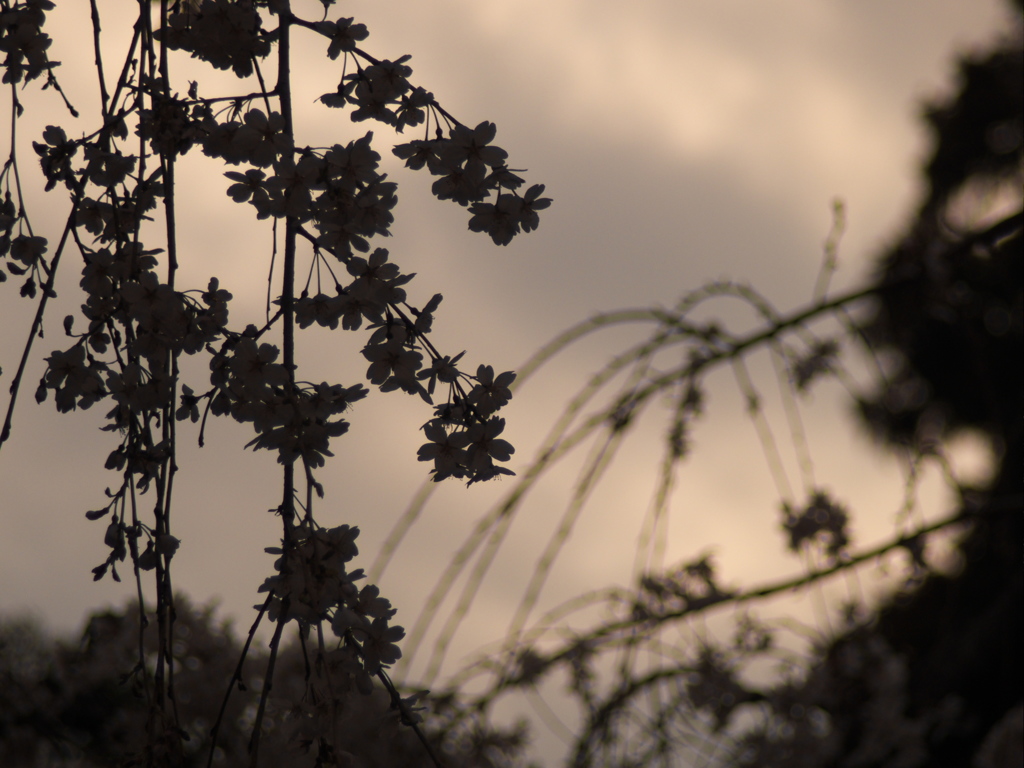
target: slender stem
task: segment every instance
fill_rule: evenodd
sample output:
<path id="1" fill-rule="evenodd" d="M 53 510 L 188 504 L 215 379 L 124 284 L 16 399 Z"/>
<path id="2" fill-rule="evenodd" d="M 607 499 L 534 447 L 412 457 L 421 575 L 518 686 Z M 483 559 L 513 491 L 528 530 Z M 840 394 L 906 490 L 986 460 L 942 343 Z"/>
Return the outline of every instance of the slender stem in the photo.
<path id="1" fill-rule="evenodd" d="M 100 38 L 101 28 L 99 11 L 96 0 L 90 0 L 91 14 L 93 29 L 94 54 L 101 97 L 101 113 L 105 121 L 108 115 L 109 103 L 109 95 L 106 86 L 102 57 Z"/>
<path id="2" fill-rule="evenodd" d="M 266 705 L 272 689 L 274 673 L 283 629 L 288 620 L 287 616 L 290 603 L 289 599 L 286 595 L 281 602 L 281 613 L 277 621 L 275 631 L 270 644 L 270 654 L 264 686 L 262 690 L 249 745 L 250 757 L 250 768 L 256 768 L 258 761 L 258 752 L 263 719 L 265 714 Z"/>
<path id="3" fill-rule="evenodd" d="M 289 388 L 294 395 L 295 387 L 294 286 L 295 275 L 296 239 L 299 223 L 294 216 L 288 215 L 286 222 L 282 274 L 281 310 L 283 318 L 282 338 L 283 350 L 283 364 L 289 375 Z M 290 77 L 290 30 L 293 20 L 289 0 L 284 0 L 280 12 L 278 74 L 277 91 L 280 101 L 285 133 L 294 148 L 294 133 L 293 110 Z M 295 487 L 294 462 L 287 462 L 284 467 L 284 483 L 281 513 L 284 521 L 286 542 L 294 521 L 294 491 Z"/>
<path id="4" fill-rule="evenodd" d="M 380 669 L 376 674 L 390 696 L 392 709 L 398 711 L 401 723 L 411 728 L 425 749 L 429 757 L 436 768 L 444 768 L 444 764 L 433 748 L 429 740 L 419 727 L 414 715 L 402 699 L 396 687 L 384 669 Z"/>
<path id="5" fill-rule="evenodd" d="M 260 609 L 248 633 L 237 664 L 224 697 L 216 720 L 211 730 L 210 737 L 211 741 L 207 764 L 207 768 L 211 768 L 213 763 L 219 733 L 231 695 L 236 685 L 243 683 L 242 675 L 245 661 L 259 625 L 270 606 L 275 594 L 271 592 Z"/>
<path id="6" fill-rule="evenodd" d="M 45 310 L 50 297 L 54 295 L 53 287 L 56 277 L 58 264 L 67 242 L 68 237 L 73 228 L 77 212 L 77 194 L 71 212 L 66 223 L 61 239 L 51 263 L 51 270 L 46 283 L 42 288 L 40 301 L 27 339 L 17 371 L 13 379 L 9 390 L 11 395 L 7 412 L 3 427 L 0 431 L 0 449 L 11 434 L 13 415 L 21 382 L 35 338 L 39 335 Z"/>

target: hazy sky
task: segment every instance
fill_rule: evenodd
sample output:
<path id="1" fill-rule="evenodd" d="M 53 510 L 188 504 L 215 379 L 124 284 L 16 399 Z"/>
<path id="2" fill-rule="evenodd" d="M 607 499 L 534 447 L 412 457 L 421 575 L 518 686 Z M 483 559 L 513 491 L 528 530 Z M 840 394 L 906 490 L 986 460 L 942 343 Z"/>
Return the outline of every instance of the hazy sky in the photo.
<path id="1" fill-rule="evenodd" d="M 855 285 L 913 208 L 924 145 L 918 105 L 949 87 L 953 53 L 984 46 L 1007 20 L 996 0 L 780 0 L 776 2 L 653 0 L 628 5 L 600 0 L 367 0 L 338 3 L 329 16 L 354 16 L 371 30 L 365 49 L 384 59 L 411 53 L 414 78 L 465 124 L 493 120 L 512 164 L 555 199 L 538 230 L 501 249 L 466 229 L 465 211 L 429 196 L 430 179 L 386 159 L 399 191 L 391 259 L 418 276 L 409 287 L 414 305 L 443 292 L 433 340 L 448 354 L 468 350 L 466 360 L 511 370 L 560 330 L 598 310 L 668 304 L 711 279 L 749 280 L 781 308 L 795 307 L 810 297 L 835 197 L 845 201 L 848 217 L 836 287 Z M 0 612 L 33 611 L 56 629 L 71 630 L 96 606 L 121 603 L 134 592 L 130 583 L 92 582 L 89 570 L 105 558 L 102 525 L 84 520 L 114 480 L 101 467 L 115 440 L 96 429 L 108 407 L 62 416 L 31 401 L 44 355 L 64 344 L 59 321 L 76 303 L 77 265 L 69 258 L 60 297 L 27 378 L 13 438 L 0 453 Z M 174 527 L 183 544 L 175 560 L 175 584 L 200 602 L 214 598 L 244 626 L 273 560 L 261 551 L 277 541 L 278 472 L 272 456 L 241 453 L 249 428 L 220 422 L 208 430 L 207 447 L 181 454 Z M 728 578 L 740 581 L 795 571 L 800 563 L 780 558 L 777 501 L 756 436 L 726 375 L 713 393 L 710 418 L 696 436 L 697 457 L 684 473 L 673 504 L 668 560 L 690 556 L 713 546 Z M 351 431 L 322 475 L 328 491 L 320 522 L 361 526 L 361 565 L 366 565 L 428 470 L 415 456 L 429 412 L 418 399 L 374 392 L 353 414 Z M 264 301 L 269 228 L 226 197 L 221 165 L 193 150 L 180 171 L 186 264 L 178 283 L 204 286 L 211 274 L 236 295 L 233 325 L 259 318 Z M 595 499 L 549 584 L 549 604 L 579 591 L 628 579 L 636 536 L 649 501 L 662 431 L 656 417 L 641 426 Z M 839 391 L 821 390 L 805 417 L 821 480 L 863 515 L 858 544 L 885 533 L 900 502 L 901 474 L 855 428 Z M 470 525 L 511 482 L 491 487 L 444 487 L 380 583 L 406 626 Z M 502 634 L 538 555 L 563 508 L 573 472 L 563 471 L 536 490 L 450 656 L 454 660 Z M 93 130 L 96 111 L 85 3 L 64 5 L 48 23 L 62 83 L 85 117 L 72 121 L 51 92 L 24 96 L 31 113 L 21 129 L 23 166 L 35 164 L 30 144 L 47 123 L 60 123 L 72 135 Z M 611 340 L 594 339 L 524 387 L 508 410 L 508 435 L 518 448 L 512 467 L 521 471 L 562 402 L 631 335 L 620 333 Z M 385 154 L 393 135 L 380 124 L 359 124 L 312 101 L 337 83 L 338 71 L 312 39 L 297 65 L 300 141 L 314 145 L 345 142 L 373 129 Z M 300 337 L 307 378 L 356 383 L 362 379 L 361 334 L 318 333 Z M 31 309 L 9 281 L 4 289 L 0 353 L 5 394 L 28 328 Z M 34 223 L 55 238 L 67 201 L 57 193 L 31 196 Z M 204 96 L 223 92 L 202 67 L 181 61 L 182 80 L 198 78 Z M 110 18 L 109 55 L 124 41 Z M 931 514 L 945 512 L 936 494 Z M 193 389 L 206 384 L 200 368 Z"/>

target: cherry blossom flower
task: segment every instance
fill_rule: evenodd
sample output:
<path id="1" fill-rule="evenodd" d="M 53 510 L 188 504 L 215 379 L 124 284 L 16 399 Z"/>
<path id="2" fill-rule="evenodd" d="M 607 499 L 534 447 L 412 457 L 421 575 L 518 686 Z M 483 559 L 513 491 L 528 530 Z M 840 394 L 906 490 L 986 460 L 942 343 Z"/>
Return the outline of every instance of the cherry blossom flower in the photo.
<path id="1" fill-rule="evenodd" d="M 387 249 L 377 248 L 367 260 L 360 257 L 351 257 L 347 264 L 347 271 L 357 278 L 346 288 L 346 293 L 364 302 L 382 307 L 386 304 L 397 304 L 405 301 L 406 293 L 400 286 L 409 282 L 415 275 L 401 275 L 398 265 L 388 262 L 389 253 Z"/>
<path id="2" fill-rule="evenodd" d="M 402 340 L 392 339 L 383 343 L 367 345 L 362 351 L 363 356 L 371 363 L 366 374 L 367 379 L 380 387 L 381 391 L 390 391 L 400 388 L 411 394 L 419 394 L 425 399 L 430 400 L 426 391 L 415 377 L 422 364 L 422 354 L 406 346 Z"/>
<path id="3" fill-rule="evenodd" d="M 63 181 L 68 188 L 72 188 L 75 181 L 71 164 L 71 160 L 77 152 L 77 143 L 68 141 L 65 131 L 58 126 L 48 125 L 43 133 L 44 143 L 33 142 L 33 148 L 39 156 L 43 172 L 47 179 L 46 191 L 53 189 L 59 181 Z"/>
<path id="4" fill-rule="evenodd" d="M 328 57 L 335 61 L 341 52 L 350 52 L 355 50 L 356 44 L 369 36 L 365 24 L 353 24 L 353 18 L 340 18 L 336 21 L 322 21 L 314 25 L 315 30 L 331 40 L 328 50 Z"/>
<path id="5" fill-rule="evenodd" d="M 373 132 L 367 132 L 363 137 L 345 145 L 335 144 L 324 156 L 327 172 L 335 189 L 343 189 L 353 195 L 359 186 L 370 184 L 379 179 L 377 170 L 381 157 L 371 146 Z"/>
<path id="6" fill-rule="evenodd" d="M 271 387 L 284 385 L 288 379 L 287 373 L 282 365 L 274 363 L 280 353 L 276 347 L 268 343 L 258 344 L 254 339 L 243 337 L 238 342 L 228 364 L 231 388 L 248 397 L 257 398 L 269 394 Z"/>
<path id="7" fill-rule="evenodd" d="M 243 174 L 236 172 L 227 172 L 223 175 L 237 183 L 229 186 L 227 193 L 234 201 L 239 203 L 248 201 L 252 198 L 265 202 L 270 198 L 264 184 L 266 176 L 264 172 L 258 169 L 250 169 Z"/>
<path id="8" fill-rule="evenodd" d="M 455 167 L 446 175 L 434 182 L 432 186 L 432 193 L 441 200 L 450 199 L 463 206 L 467 206 L 473 202 L 483 199 L 488 191 L 485 182 L 487 172 L 486 167 L 481 163 L 469 163 L 465 166 Z"/>
<path id="9" fill-rule="evenodd" d="M 537 211 L 549 207 L 551 199 L 538 197 L 544 190 L 544 185 L 533 185 L 522 198 L 512 194 L 504 194 L 499 196 L 496 203 L 474 203 L 470 209 L 473 215 L 469 222 L 469 230 L 477 232 L 486 232 L 497 245 L 507 245 L 521 230 L 528 232 L 539 227 L 539 218 Z"/>
<path id="10" fill-rule="evenodd" d="M 343 310 L 340 299 L 344 298 L 340 294 L 333 297 L 320 293 L 314 296 L 297 299 L 294 303 L 296 324 L 301 328 L 306 328 L 314 323 L 333 330 L 337 328 Z"/>
<path id="11" fill-rule="evenodd" d="M 357 109 L 351 113 L 351 120 L 358 121 L 373 118 L 390 125 L 397 124 L 397 115 L 389 106 L 397 101 L 411 88 L 407 78 L 412 74 L 412 69 L 404 64 L 412 57 L 406 55 L 395 61 L 385 60 L 372 64 L 358 72 L 346 76 L 346 84 L 343 90 L 349 103 L 356 105 Z"/>
<path id="12" fill-rule="evenodd" d="M 262 168 L 269 167 L 280 157 L 291 151 L 292 145 L 290 138 L 284 131 L 285 123 L 283 116 L 274 110 L 268 117 L 261 109 L 251 109 L 244 115 L 244 123 L 235 134 L 234 141 L 239 150 L 245 153 L 247 162 Z"/>
<path id="13" fill-rule="evenodd" d="M 11 257 L 23 263 L 27 266 L 35 266 L 47 250 L 47 238 L 39 236 L 18 235 L 11 241 L 10 248 L 10 253 Z"/>
<path id="14" fill-rule="evenodd" d="M 392 153 L 405 161 L 406 167 L 417 171 L 429 165 L 440 164 L 438 150 L 443 141 L 421 140 L 415 140 L 408 143 L 395 146 Z M 446 170 L 435 172 L 431 166 L 431 173 L 445 173 Z"/>
<path id="15" fill-rule="evenodd" d="M 390 626 L 385 618 L 374 618 L 369 627 L 357 627 L 352 630 L 362 641 L 361 648 L 361 655 L 364 667 L 369 674 L 374 674 L 382 668 L 391 665 L 400 659 L 403 653 L 396 643 L 405 636 L 404 628 L 396 625 Z"/>
<path id="16" fill-rule="evenodd" d="M 465 353 L 461 352 L 453 358 L 446 355 L 433 360 L 430 368 L 417 373 L 417 378 L 428 381 L 428 394 L 433 394 L 437 380 L 445 383 L 452 384 L 456 382 L 461 374 L 455 366 Z"/>
<path id="17" fill-rule="evenodd" d="M 476 378 L 477 383 L 467 397 L 467 402 L 475 406 L 481 414 L 486 415 L 493 413 L 508 403 L 512 396 L 509 387 L 516 377 L 515 373 L 510 371 L 502 373 L 495 378 L 492 366 L 482 365 L 478 367 Z"/>
<path id="18" fill-rule="evenodd" d="M 499 167 L 503 165 L 509 153 L 497 146 L 489 146 L 496 134 L 496 126 L 489 122 L 482 122 L 473 129 L 460 124 L 455 126 L 450 133 L 449 140 L 440 148 L 439 157 L 443 165 L 453 168 L 464 164 L 469 168 L 477 165 Z"/>
<path id="19" fill-rule="evenodd" d="M 484 423 L 479 422 L 472 425 L 466 430 L 466 439 L 469 444 L 467 451 L 467 466 L 476 473 L 494 471 L 493 459 L 500 461 L 508 461 L 516 449 L 507 441 L 497 437 L 503 432 L 505 425 L 505 420 L 494 416 Z"/>
<path id="20" fill-rule="evenodd" d="M 86 364 L 86 351 L 84 345 L 77 344 L 67 351 L 55 351 L 47 358 L 48 368 L 44 378 L 45 388 L 54 389 L 56 402 L 59 411 L 66 412 L 73 410 L 77 407 L 87 409 L 107 394 L 100 373 L 106 366 L 91 359 Z M 46 389 L 41 389 L 44 398 Z M 37 391 L 37 401 L 41 399 Z"/>
<path id="21" fill-rule="evenodd" d="M 430 442 L 418 448 L 418 461 L 434 461 L 433 480 L 439 481 L 451 476 L 458 477 L 466 477 L 465 465 L 467 456 L 466 449 L 469 443 L 469 437 L 465 431 L 448 431 L 437 419 L 424 424 L 423 431 Z"/>
<path id="22" fill-rule="evenodd" d="M 92 184 L 102 187 L 112 187 L 122 184 L 126 178 L 135 168 L 137 160 L 134 156 L 125 156 L 118 152 L 110 152 L 95 144 L 86 144 L 84 150 L 86 165 L 84 174 Z"/>
<path id="23" fill-rule="evenodd" d="M 200 415 L 198 405 L 200 398 L 196 396 L 191 388 L 187 384 L 183 384 L 180 399 L 180 405 L 175 414 L 176 419 L 180 421 L 189 418 L 194 423 L 198 422 Z"/>

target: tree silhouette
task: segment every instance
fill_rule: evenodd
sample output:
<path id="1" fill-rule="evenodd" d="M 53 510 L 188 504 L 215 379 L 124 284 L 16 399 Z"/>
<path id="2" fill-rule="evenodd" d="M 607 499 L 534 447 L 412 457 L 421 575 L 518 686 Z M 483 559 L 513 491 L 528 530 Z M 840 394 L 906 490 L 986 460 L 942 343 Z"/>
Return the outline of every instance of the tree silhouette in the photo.
<path id="1" fill-rule="evenodd" d="M 296 333 L 310 326 L 369 332 L 356 365 L 369 364 L 364 378 L 384 392 L 399 390 L 420 398 L 431 408 L 419 459 L 431 462 L 435 482 L 451 476 L 472 483 L 504 475 L 513 447 L 501 437 L 511 375 L 483 365 L 461 370 L 463 354 L 441 354 L 429 336 L 441 294 L 413 305 L 407 287 L 415 275 L 403 273 L 376 239 L 389 236 L 397 185 L 381 172 L 372 132 L 356 132 L 348 143 L 309 147 L 295 118 L 293 92 L 298 80 L 325 74 L 323 108 L 346 110 L 353 122 L 376 121 L 400 134 L 409 127 L 423 133 L 392 150 L 410 168 L 435 175 L 433 194 L 469 210 L 468 227 L 502 245 L 536 228 L 549 200 L 508 166 L 492 123 L 462 124 L 423 87 L 413 84 L 408 54 L 394 60 L 376 57 L 361 47 L 369 31 L 351 18 L 327 19 L 332 0 L 294 11 L 290 0 L 140 0 L 130 40 L 113 70 L 97 0 L 89 4 L 99 102 L 84 110 L 92 124 L 81 134 L 50 124 L 32 145 L 49 192 L 68 196 L 67 218 L 55 246 L 33 221 L 23 189 L 23 151 L 17 129 L 25 111 L 18 89 L 42 82 L 77 119 L 76 95 L 63 92 L 45 26 L 50 0 L 0 1 L 0 45 L 12 116 L 8 156 L 0 175 L 5 194 L 0 209 L 0 278 L 16 277 L 22 297 L 38 304 L 14 378 L 0 445 L 10 438 L 18 393 L 62 264 L 77 250 L 82 260 L 83 309 L 63 321 L 68 347 L 50 352 L 35 400 L 51 397 L 61 413 L 103 405 L 113 445 L 104 467 L 120 476 L 102 503 L 85 516 L 102 522 L 106 559 L 92 570 L 95 580 L 131 571 L 138 592 L 133 662 L 124 671 L 139 698 L 134 720 L 116 733 L 71 701 L 69 718 L 93 717 L 85 729 L 94 761 L 156 766 L 196 762 L 182 687 L 189 674 L 182 667 L 180 634 L 211 629 L 175 606 L 171 565 L 180 543 L 171 526 L 181 422 L 200 423 L 200 446 L 209 416 L 229 416 L 256 432 L 247 446 L 276 453 L 282 476 L 281 497 L 272 505 L 282 524 L 275 571 L 259 589 L 267 594 L 234 673 L 224 674 L 225 708 L 205 711 L 208 762 L 243 759 L 241 751 L 220 746 L 233 688 L 243 686 L 248 647 L 262 618 L 275 624 L 243 760 L 256 765 L 270 716 L 289 732 L 290 744 L 319 765 L 350 764 L 338 720 L 350 697 L 382 695 L 404 725 L 421 736 L 421 754 L 438 761 L 419 728 L 412 698 L 401 698 L 386 671 L 401 655 L 402 628 L 391 623 L 395 610 L 374 585 L 358 585 L 356 527 L 323 528 L 314 514 L 325 491 L 315 476 L 332 454 L 331 443 L 349 430 L 343 413 L 369 393 L 363 384 L 305 381 L 296 363 Z M 229 166 L 225 194 L 271 224 L 267 305 L 263 322 L 235 329 L 229 323 L 230 294 L 214 276 L 201 288 L 181 287 L 176 162 L 193 149 Z M 280 655 L 284 628 L 297 626 L 302 684 L 285 697 L 277 670 L 296 659 Z M 299 36 L 321 44 L 331 65 L 314 74 L 294 70 Z M 208 359 L 209 384 L 187 383 L 182 361 L 197 355 Z M 186 82 L 175 68 L 187 56 L 210 65 L 209 80 Z M 232 90 L 209 95 L 205 85 L 222 88 L 212 69 L 233 74 Z M 225 672 L 223 649 L 206 661 L 206 673 Z M 383 764 L 405 759 L 400 740 L 386 739 L 394 748 Z M 106 617 L 118 639 L 127 631 L 124 617 Z M 143 582 L 152 578 L 156 605 L 145 604 Z M 115 701 L 110 712 L 133 714 Z M 91 663 L 88 653 L 67 664 Z"/>
<path id="2" fill-rule="evenodd" d="M 122 77 L 103 102 L 95 132 L 77 140 L 53 126 L 34 145 L 51 188 L 68 190 L 72 210 L 53 257 L 23 210 L 13 134 L 1 219 L 6 269 L 44 312 L 61 255 L 72 241 L 83 256 L 86 330 L 52 356 L 37 395 L 66 411 L 108 401 L 110 428 L 122 439 L 107 461 L 124 482 L 91 517 L 106 520 L 104 576 L 129 561 L 135 576 L 156 575 L 157 604 L 95 616 L 81 645 L 46 640 L 27 623 L 3 627 L 0 760 L 12 765 L 387 765 L 514 766 L 529 761 L 525 730 L 494 726 L 499 701 L 552 683 L 561 686 L 578 712 L 568 765 L 998 766 L 1020 764 L 1022 599 L 1020 493 L 1022 362 L 1022 20 L 985 55 L 964 58 L 956 95 L 926 110 L 934 145 L 921 206 L 868 285 L 838 295 L 828 290 L 844 221 L 839 207 L 809 305 L 782 311 L 749 285 L 720 281 L 690 293 L 674 307 L 602 313 L 562 333 L 514 375 L 480 366 L 469 376 L 427 337 L 440 295 L 418 308 L 407 304 L 405 276 L 370 239 L 387 234 L 395 185 L 378 172 L 371 133 L 334 147 L 304 148 L 290 117 L 290 35 L 318 33 L 343 76 L 321 103 L 401 130 L 423 126 L 424 137 L 395 147 L 398 158 L 437 177 L 433 192 L 470 210 L 469 227 L 502 244 L 535 227 L 548 200 L 507 167 L 491 124 L 461 125 L 426 91 L 411 84 L 407 58 L 380 60 L 361 49 L 368 31 L 352 19 L 303 20 L 282 0 L 143 3 Z M 313 515 L 330 440 L 348 429 L 340 414 L 367 391 L 360 385 L 303 383 L 294 366 L 295 325 L 359 331 L 366 322 L 371 333 L 362 353 L 372 385 L 417 395 L 435 407 L 418 457 L 433 466 L 432 480 L 494 478 L 511 453 L 496 412 L 547 361 L 584 337 L 625 323 L 650 325 L 650 334 L 586 379 L 528 466 L 468 535 L 404 641 L 390 605 L 373 586 L 355 587 L 356 528 L 319 528 Z M 172 593 L 171 564 L 177 544 L 169 525 L 177 420 L 204 424 L 211 413 L 253 425 L 252 447 L 276 451 L 282 463 L 282 542 L 259 617 L 276 623 L 269 653 L 235 639 L 231 630 Z M 849 536 L 850 508 L 803 467 L 802 485 L 788 483 L 750 359 L 764 353 L 775 367 L 797 453 L 808 452 L 799 419 L 801 397 L 830 377 L 848 389 L 864 423 L 886 448 L 945 468 L 945 443 L 965 429 L 984 436 L 998 458 L 993 480 L 980 488 L 946 477 L 959 502 L 949 514 L 921 524 L 904 515 L 889 541 L 859 550 Z M 779 529 L 802 568 L 790 577 L 753 585 L 725 584 L 709 554 L 665 567 L 663 532 L 678 468 L 696 450 L 694 428 L 708 413 L 709 378 L 731 372 L 780 488 Z M 227 171 L 226 194 L 275 224 L 280 292 L 264 328 L 228 328 L 228 295 L 215 280 L 202 292 L 175 287 L 174 160 L 193 147 L 242 169 Z M 663 457 L 630 588 L 600 588 L 536 619 L 533 615 L 553 565 L 601 478 L 645 410 L 666 405 Z M 555 533 L 545 546 L 504 645 L 440 684 L 440 665 L 508 531 L 538 480 L 586 445 L 591 448 Z M 897 550 L 909 559 L 902 585 L 878 605 L 849 603 L 842 626 L 819 634 L 808 654 L 791 654 L 785 625 L 761 616 L 761 606 L 858 570 Z M 0 2 L 6 83 L 39 80 L 61 95 L 42 26 L 50 1 Z M 206 98 L 192 85 L 184 98 L 170 83 L 174 50 L 259 84 L 246 93 Z M 408 657 L 429 652 L 424 682 L 435 692 L 403 698 L 390 679 L 402 647 Z M 736 331 L 701 312 L 722 298 L 742 301 L 759 317 L 757 327 Z M 370 570 L 377 577 L 430 500 L 431 482 L 410 507 Z M 180 378 L 178 358 L 209 354 L 212 388 L 191 388 Z M 463 574 L 468 576 L 432 650 L 422 641 Z M 941 567 L 925 545 L 944 533 L 957 567 Z M 867 388 L 851 373 L 856 346 L 874 366 Z M 278 83 L 269 88 L 259 67 L 276 50 Z M 692 629 L 725 616 L 730 636 Z M 147 488 L 155 507 L 151 522 L 136 507 Z M 223 679 L 226 698 L 207 695 L 213 677 Z M 296 277 L 300 253 L 310 264 L 307 285 Z M 298 630 L 289 644 L 282 632 L 293 619 Z M 265 340 L 279 332 L 282 355 Z M 756 674 L 783 660 L 782 673 Z"/>

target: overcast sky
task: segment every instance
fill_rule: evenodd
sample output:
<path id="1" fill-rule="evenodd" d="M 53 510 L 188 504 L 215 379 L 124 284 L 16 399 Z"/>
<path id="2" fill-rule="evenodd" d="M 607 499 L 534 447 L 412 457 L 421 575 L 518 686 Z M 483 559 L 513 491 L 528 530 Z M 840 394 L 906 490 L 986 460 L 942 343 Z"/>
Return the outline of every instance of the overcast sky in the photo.
<path id="1" fill-rule="evenodd" d="M 502 249 L 466 229 L 465 211 L 429 196 L 430 179 L 386 160 L 399 189 L 391 259 L 418 276 L 409 287 L 413 305 L 443 292 L 433 339 L 445 352 L 512 370 L 559 331 L 599 310 L 669 304 L 711 279 L 749 280 L 783 310 L 810 298 L 835 197 L 844 200 L 848 220 L 835 287 L 856 285 L 912 210 L 925 143 L 917 116 L 921 102 L 949 88 L 954 53 L 984 47 L 1007 21 L 996 0 L 714 0 L 650 0 L 626 5 L 605 0 L 367 0 L 338 3 L 329 16 L 354 16 L 371 30 L 364 49 L 383 59 L 412 53 L 413 78 L 464 124 L 492 120 L 511 164 L 555 199 L 537 231 Z M 51 401 L 39 408 L 31 398 L 46 353 L 64 344 L 59 321 L 78 304 L 75 259 L 65 260 L 66 277 L 23 391 L 13 439 L 0 452 L 0 612 L 32 611 L 57 630 L 73 630 L 95 607 L 126 601 L 133 586 L 91 581 L 90 568 L 104 560 L 102 524 L 84 520 L 114 479 L 101 468 L 115 440 L 98 430 L 105 408 L 58 417 Z M 273 559 L 261 552 L 277 541 L 278 472 L 272 456 L 243 453 L 249 428 L 221 422 L 208 430 L 207 448 L 183 451 L 177 483 L 175 583 L 198 601 L 217 600 L 245 627 Z M 675 496 L 668 548 L 669 562 L 713 548 L 728 578 L 738 583 L 799 570 L 799 562 L 781 557 L 777 496 L 755 435 L 728 377 L 723 377 Z M 353 412 L 352 426 L 323 475 L 328 495 L 319 515 L 322 524 L 358 524 L 365 567 L 427 472 L 415 455 L 428 412 L 418 399 L 375 392 Z M 178 283 L 203 286 L 213 274 L 235 295 L 234 325 L 261 317 L 270 229 L 226 197 L 221 165 L 193 150 L 181 167 L 184 268 Z M 655 415 L 632 438 L 564 553 L 547 591 L 546 605 L 588 588 L 628 580 L 637 536 L 651 493 L 663 429 Z M 891 529 L 903 482 L 899 469 L 860 434 L 839 391 L 825 388 L 809 403 L 806 419 L 820 480 L 861 515 L 856 543 L 867 543 Z M 573 475 L 567 468 L 536 490 L 450 654 L 452 662 L 501 635 L 564 504 Z M 489 487 L 447 486 L 440 492 L 380 583 L 406 626 L 470 525 L 511 482 Z M 62 83 L 84 116 L 71 120 L 51 92 L 24 97 L 31 112 L 21 128 L 23 166 L 35 164 L 29 143 L 50 122 L 75 135 L 93 130 L 96 112 L 85 2 L 59 8 L 48 25 Z M 621 333 L 586 343 L 523 388 L 508 411 L 507 435 L 518 448 L 512 467 L 521 472 L 562 402 L 631 335 Z M 358 124 L 312 100 L 335 85 L 338 73 L 312 38 L 297 64 L 300 142 L 316 146 L 352 140 L 372 128 L 385 154 L 394 136 L 381 124 Z M 358 383 L 365 365 L 357 355 L 360 334 L 300 336 L 307 379 Z M 4 287 L 0 356 L 5 393 L 28 328 L 31 309 L 10 281 Z M 60 191 L 31 197 L 33 221 L 53 240 L 66 213 Z M 181 61 L 182 80 L 198 78 L 204 95 L 214 95 L 225 81 Z M 926 497 L 932 518 L 947 510 L 939 492 Z M 124 41 L 110 18 L 109 56 Z"/>

